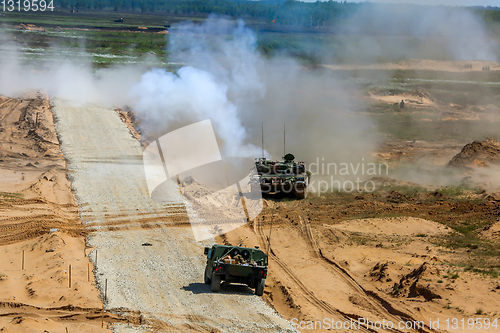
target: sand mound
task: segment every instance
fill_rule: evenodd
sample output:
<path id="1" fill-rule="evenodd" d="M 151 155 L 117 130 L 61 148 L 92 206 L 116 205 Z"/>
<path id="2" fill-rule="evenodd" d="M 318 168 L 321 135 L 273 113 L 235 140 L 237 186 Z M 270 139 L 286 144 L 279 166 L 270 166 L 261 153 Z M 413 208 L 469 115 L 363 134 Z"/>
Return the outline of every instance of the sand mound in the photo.
<path id="1" fill-rule="evenodd" d="M 400 279 L 399 283 L 395 283 L 392 294 L 395 296 L 400 296 L 411 298 L 422 296 L 427 301 L 435 299 L 439 299 L 443 298 L 439 294 L 437 289 L 427 281 L 431 281 L 440 275 L 439 269 L 427 263 L 424 263 L 410 273 L 404 276 Z"/>
<path id="2" fill-rule="evenodd" d="M 415 236 L 420 234 L 431 235 L 435 235 L 444 234 L 448 232 L 447 228 L 438 223 L 420 218 L 406 217 L 393 217 L 391 218 L 374 218 L 354 220 L 349 220 L 332 226 L 333 228 L 350 232 L 363 233 L 368 233 L 374 235 L 384 235 Z"/>
<path id="3" fill-rule="evenodd" d="M 379 262 L 374 266 L 370 269 L 369 274 L 371 280 L 377 282 L 388 282 L 397 281 L 399 277 L 398 275 L 401 271 L 401 265 L 397 264 L 393 261 L 386 261 L 384 262 Z"/>
<path id="4" fill-rule="evenodd" d="M 381 95 L 375 90 L 369 93 L 370 98 L 379 101 L 397 105 L 402 101 L 404 101 L 405 105 L 417 105 L 426 106 L 433 105 L 438 101 L 431 96 L 429 92 L 423 89 L 417 89 L 412 91 L 398 94 L 396 93 L 390 93 L 389 95 L 383 94 Z"/>
<path id="5" fill-rule="evenodd" d="M 485 227 L 479 232 L 479 236 L 482 238 L 490 240 L 500 240 L 500 220 L 496 222 L 491 224 Z"/>
<path id="6" fill-rule="evenodd" d="M 458 167 L 489 166 L 491 164 L 500 164 L 500 143 L 491 137 L 483 141 L 475 141 L 464 146 L 460 152 L 452 158 L 447 166 Z"/>
<path id="7" fill-rule="evenodd" d="M 391 191 L 387 197 L 387 201 L 390 202 L 395 203 L 399 203 L 406 202 L 410 200 L 410 198 L 398 191 Z"/>

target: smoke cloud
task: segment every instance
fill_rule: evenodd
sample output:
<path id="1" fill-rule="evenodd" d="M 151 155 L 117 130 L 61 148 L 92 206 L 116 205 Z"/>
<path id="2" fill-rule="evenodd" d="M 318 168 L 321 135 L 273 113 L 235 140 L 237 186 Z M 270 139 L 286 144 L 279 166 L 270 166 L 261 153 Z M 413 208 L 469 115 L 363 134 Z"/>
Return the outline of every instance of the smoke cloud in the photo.
<path id="1" fill-rule="evenodd" d="M 361 6 L 355 15 L 341 22 L 335 28 L 334 32 L 341 31 L 347 35 L 334 50 L 334 56 L 338 58 L 368 62 L 399 59 L 473 60 L 489 60 L 496 61 L 498 57 L 499 46 L 485 25 L 481 17 L 470 9 L 464 8 L 456 8 L 440 6 L 366 4 Z"/>
<path id="2" fill-rule="evenodd" d="M 382 140 L 375 121 L 366 114 L 365 99 L 361 98 L 360 90 L 354 83 L 329 70 L 306 68 L 292 58 L 283 54 L 272 57 L 263 56 L 258 50 L 256 34 L 240 20 L 236 22 L 211 15 L 203 24 L 185 23 L 172 27 L 168 47 L 171 61 L 186 64 L 174 73 L 158 68 L 149 68 L 144 65 L 116 66 L 106 69 L 95 69 L 83 53 L 80 61 L 71 61 L 61 55 L 65 50 L 54 49 L 50 61 L 24 60 L 19 44 L 14 43 L 7 34 L 2 34 L 0 46 L 0 95 L 19 96 L 30 90 L 47 92 L 53 97 L 63 98 L 76 103 L 98 103 L 106 106 L 129 107 L 140 115 L 144 133 L 152 139 L 194 122 L 211 119 L 224 156 L 257 157 L 261 155 L 261 125 L 264 124 L 264 145 L 266 157 L 278 159 L 289 152 L 307 163 L 366 164 L 374 161 L 378 145 Z M 339 24 L 339 31 L 345 32 L 333 49 L 336 58 L 375 62 L 385 58 L 480 59 L 489 60 L 497 58 L 498 46 L 489 35 L 480 18 L 467 10 L 436 7 L 424 7 L 378 6 L 365 5 L 355 16 Z M 361 175 L 351 172 L 347 174 L 333 174 L 335 179 L 360 177 L 366 179 L 373 175 Z M 284 141 L 284 126 L 286 126 L 286 148 Z"/>
<path id="3" fill-rule="evenodd" d="M 92 59 L 82 50 L 70 53 L 79 60 L 70 60 L 68 56 L 68 50 L 61 49 L 54 47 L 46 59 L 26 58 L 21 45 L 14 42 L 12 37 L 3 30 L 0 39 L 0 94 L 15 97 L 23 96 L 27 93 L 40 91 L 54 97 L 65 99 L 76 104 L 97 103 L 107 106 L 124 105 L 129 102 L 127 95 L 132 85 L 139 80 L 141 74 L 146 70 L 144 66 L 116 66 L 112 68 L 96 70 L 92 68 Z"/>
<path id="4" fill-rule="evenodd" d="M 292 152 L 298 159 L 313 162 L 319 158 L 331 162 L 353 162 L 371 158 L 377 142 L 377 135 L 370 120 L 360 112 L 365 106 L 356 99 L 357 88 L 335 77 L 331 72 L 307 70 L 289 57 L 282 56 L 269 59 L 262 56 L 257 49 L 255 34 L 240 21 L 235 23 L 222 18 L 212 17 L 202 24 L 184 23 L 174 28 L 170 38 L 169 51 L 173 60 L 188 63 L 175 74 L 154 68 L 142 76 L 140 83 L 134 86 L 131 92 L 134 101 L 132 106 L 142 117 L 149 131 L 154 133 L 167 132 L 192 122 L 210 118 L 222 143 L 223 153 L 229 156 L 257 157 L 261 155 L 261 124 L 264 124 L 264 145 L 268 157 L 279 159 L 287 152 Z M 286 125 L 286 148 L 284 148 L 284 129 Z"/>

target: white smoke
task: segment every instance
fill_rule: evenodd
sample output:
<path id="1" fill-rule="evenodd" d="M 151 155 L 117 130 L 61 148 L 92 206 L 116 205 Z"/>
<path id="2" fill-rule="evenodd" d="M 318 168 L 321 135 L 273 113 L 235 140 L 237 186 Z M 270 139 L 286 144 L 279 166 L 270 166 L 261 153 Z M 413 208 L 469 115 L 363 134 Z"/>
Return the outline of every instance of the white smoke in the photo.
<path id="1" fill-rule="evenodd" d="M 394 60 L 403 58 L 416 59 L 457 60 L 485 60 L 496 61 L 498 57 L 499 46 L 494 37 L 493 32 L 489 32 L 482 18 L 470 9 L 439 6 L 363 4 L 356 14 L 345 20 L 340 20 L 334 30 L 348 32 L 334 51 L 336 57 L 351 62 L 355 60 L 366 62 L 382 61 L 387 59 Z"/>
<path id="2" fill-rule="evenodd" d="M 266 151 L 277 160 L 283 156 L 283 126 L 287 127 L 287 152 L 293 152 L 299 160 L 312 161 L 323 158 L 331 162 L 351 162 L 355 160 L 370 159 L 378 140 L 370 120 L 358 111 L 363 110 L 364 104 L 350 100 L 356 98 L 357 89 L 336 78 L 329 72 L 307 70 L 289 57 L 264 58 L 257 50 L 255 33 L 245 27 L 242 21 L 235 22 L 215 17 L 211 17 L 202 24 L 184 23 L 174 28 L 170 38 L 169 50 L 172 60 L 188 64 L 175 74 L 162 70 L 154 69 L 144 74 L 140 82 L 131 90 L 132 108 L 142 116 L 146 130 L 159 136 L 170 131 L 193 122 L 210 118 L 223 147 L 223 154 L 230 156 L 260 157 L 261 124 L 264 123 Z"/>
<path id="3" fill-rule="evenodd" d="M 227 98 L 228 87 L 224 83 L 218 82 L 213 75 L 205 71 L 189 66 L 181 68 L 175 75 L 162 69 L 154 69 L 144 74 L 140 82 L 131 89 L 131 95 L 134 100 L 133 107 L 138 113 L 143 115 L 146 121 L 161 121 L 167 129 L 173 124 L 186 124 L 206 119 L 211 119 L 218 135 L 224 142 L 225 152 L 228 156 L 248 155 L 257 153 L 252 147 L 244 144 L 246 137 L 246 132 L 238 116 L 236 105 Z"/>
<path id="4" fill-rule="evenodd" d="M 5 32 L 0 39 L 0 94 L 13 97 L 19 97 L 31 92 L 41 91 L 52 97 L 62 98 L 76 104 L 97 103 L 106 106 L 126 105 L 129 101 L 127 99 L 128 92 L 133 84 L 139 80 L 141 75 L 145 70 L 144 66 L 116 66 L 112 68 L 93 70 L 92 65 L 92 59 L 82 51 L 76 51 L 80 56 L 78 60 L 73 60 L 65 56 L 69 51 L 55 48 L 51 51 L 47 59 L 24 59 L 26 54 L 21 51 L 22 46 L 18 44 Z"/>
<path id="5" fill-rule="evenodd" d="M 259 156 L 260 148 L 245 142 L 248 136 L 240 118 L 238 105 L 263 95 L 264 89 L 256 67 L 262 60 L 256 50 L 256 40 L 254 35 L 240 20 L 236 26 L 232 21 L 212 17 L 200 25 L 184 23 L 175 28 L 170 38 L 169 51 L 173 60 L 191 64 L 178 70 L 176 74 L 159 69 L 153 69 L 143 75 L 140 82 L 131 89 L 132 105 L 135 111 L 142 115 L 146 123 L 152 122 L 156 125 L 161 124 L 161 130 L 165 131 L 200 120 L 211 119 L 223 147 L 224 154 L 230 156 Z"/>

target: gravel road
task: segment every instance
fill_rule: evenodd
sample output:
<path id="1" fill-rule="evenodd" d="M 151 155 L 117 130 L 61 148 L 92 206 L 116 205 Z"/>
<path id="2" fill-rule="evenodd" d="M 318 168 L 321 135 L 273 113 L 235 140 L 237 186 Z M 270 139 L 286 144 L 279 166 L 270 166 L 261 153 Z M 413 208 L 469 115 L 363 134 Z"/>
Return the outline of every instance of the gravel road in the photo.
<path id="1" fill-rule="evenodd" d="M 65 157 L 69 160 L 69 168 L 81 213 L 81 217 L 91 231 L 88 244 L 93 247 L 90 257 L 94 264 L 97 256 L 96 277 L 103 295 L 107 285 L 106 309 L 113 311 L 139 311 L 145 320 L 142 325 L 114 325 L 114 332 L 162 331 L 195 332 L 273 332 L 294 331 L 288 322 L 281 318 L 246 286 L 223 286 L 220 293 L 211 293 L 208 285 L 203 284 L 204 259 L 203 247 L 213 242 L 200 243 L 195 241 L 190 226 L 173 222 L 186 215 L 186 206 L 174 183 L 170 188 L 170 199 L 174 202 L 166 206 L 155 203 L 149 197 L 142 164 L 142 149 L 114 111 L 94 105 L 88 105 L 76 107 L 62 100 L 53 100 L 52 104 Z M 153 246 L 142 246 L 148 242 Z"/>

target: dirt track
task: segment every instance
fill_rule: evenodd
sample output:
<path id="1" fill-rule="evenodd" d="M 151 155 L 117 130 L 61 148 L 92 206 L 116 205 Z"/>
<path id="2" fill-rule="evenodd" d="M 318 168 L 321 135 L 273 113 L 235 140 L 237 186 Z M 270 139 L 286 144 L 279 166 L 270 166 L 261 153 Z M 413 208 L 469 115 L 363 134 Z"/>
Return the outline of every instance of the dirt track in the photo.
<path id="1" fill-rule="evenodd" d="M 114 111 L 93 106 L 74 107 L 59 100 L 54 102 L 54 112 L 58 120 L 58 131 L 61 135 L 63 152 L 70 163 L 69 167 L 81 211 L 81 217 L 90 229 L 89 244 L 97 249 L 97 267 L 96 276 L 103 293 L 107 279 L 107 310 L 140 313 L 142 326 L 115 326 L 115 332 L 146 330 L 151 327 L 157 331 L 176 331 L 269 332 L 280 332 L 290 328 L 290 324 L 282 319 L 248 288 L 240 286 L 223 287 L 220 294 L 211 293 L 208 286 L 203 283 L 203 244 L 194 241 L 189 224 L 179 226 L 179 222 L 188 221 L 182 200 L 174 190 L 170 195 L 179 203 L 166 206 L 161 206 L 151 201 L 148 195 L 141 160 L 143 150 Z M 95 262 L 96 250 L 90 253 L 91 260 Z M 141 246 L 147 242 L 154 246 Z M 143 223 L 145 215 L 149 221 Z"/>

